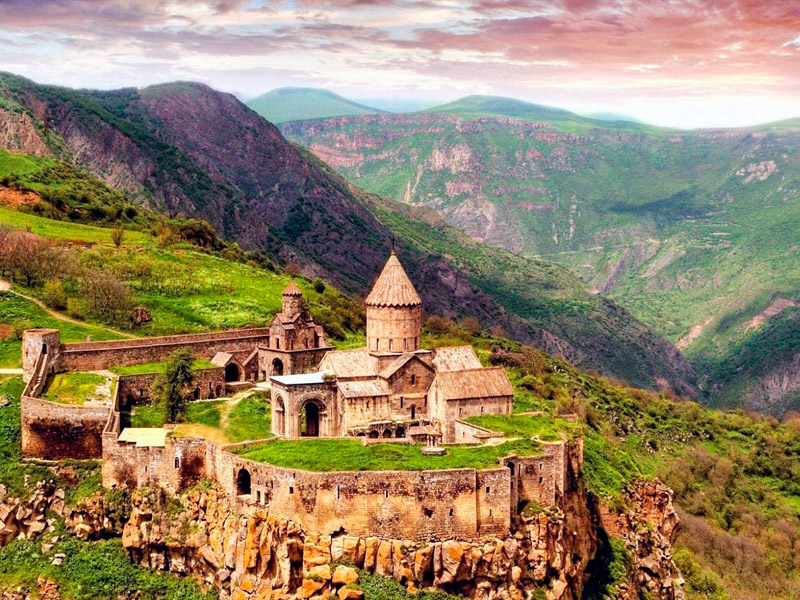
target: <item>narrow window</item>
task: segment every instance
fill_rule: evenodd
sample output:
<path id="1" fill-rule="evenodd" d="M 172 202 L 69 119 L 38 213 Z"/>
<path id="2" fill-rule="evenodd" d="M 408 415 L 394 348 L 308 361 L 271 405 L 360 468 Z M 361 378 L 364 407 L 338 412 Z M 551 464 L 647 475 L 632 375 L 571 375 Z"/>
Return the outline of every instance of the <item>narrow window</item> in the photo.
<path id="1" fill-rule="evenodd" d="M 389 496 L 389 492 L 388 489 L 384 491 L 384 495 L 387 500 Z"/>
<path id="2" fill-rule="evenodd" d="M 490 486 L 486 486 L 486 490 L 485 488 L 486 494 L 490 494 L 491 490 Z"/>
<path id="3" fill-rule="evenodd" d="M 177 455 L 174 459 L 174 468 L 179 468 L 180 464 L 180 460 L 178 456 Z"/>
<path id="4" fill-rule="evenodd" d="M 539 483 L 542 484 L 543 482 L 543 477 L 539 477 Z"/>
<path id="5" fill-rule="evenodd" d="M 416 383 L 416 376 L 417 375 L 413 374 L 411 376 L 411 384 L 413 387 Z"/>
<path id="6" fill-rule="evenodd" d="M 389 350 L 390 352 L 393 351 L 393 339 L 390 339 L 389 342 Z"/>
<path id="7" fill-rule="evenodd" d="M 400 399 L 400 408 L 402 409 L 404 406 L 404 399 L 402 396 Z"/>
<path id="8" fill-rule="evenodd" d="M 278 338 L 276 338 L 276 349 L 280 349 L 280 339 Z"/>
<path id="9" fill-rule="evenodd" d="M 341 498 L 340 492 L 340 488 L 341 487 L 337 486 L 335 488 L 335 495 L 337 500 Z"/>
<path id="10" fill-rule="evenodd" d="M 489 512 L 489 517 L 491 518 L 493 513 L 492 509 L 490 509 Z"/>
<path id="11" fill-rule="evenodd" d="M 405 338 L 403 340 L 403 347 L 404 351 L 407 350 L 407 344 L 408 340 Z"/>
<path id="12" fill-rule="evenodd" d="M 294 348 L 294 340 L 291 340 L 290 343 L 290 349 L 293 350 Z"/>
<path id="13" fill-rule="evenodd" d="M 145 465 L 144 468 L 144 472 L 147 473 L 148 469 L 147 465 Z"/>
<path id="14" fill-rule="evenodd" d="M 449 511 L 449 516 L 452 517 L 454 513 L 454 512 L 453 508 L 450 508 Z"/>
<path id="15" fill-rule="evenodd" d="M 480 411 L 482 415 L 485 411 L 485 407 L 483 406 L 481 406 L 481 411 Z"/>
<path id="16" fill-rule="evenodd" d="M 289 495 L 294 494 L 294 488 L 295 487 L 291 486 L 289 488 Z"/>
<path id="17" fill-rule="evenodd" d="M 539 468 L 540 470 L 543 469 L 543 462 L 540 462 L 539 464 Z"/>

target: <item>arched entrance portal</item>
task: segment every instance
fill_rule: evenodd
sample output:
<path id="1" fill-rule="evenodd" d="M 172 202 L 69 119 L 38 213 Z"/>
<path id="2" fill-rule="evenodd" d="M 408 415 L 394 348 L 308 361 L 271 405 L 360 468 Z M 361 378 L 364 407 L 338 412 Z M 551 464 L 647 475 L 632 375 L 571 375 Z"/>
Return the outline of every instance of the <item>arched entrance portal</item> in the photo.
<path id="1" fill-rule="evenodd" d="M 276 358 L 273 362 L 272 367 L 272 376 L 282 376 L 284 372 L 284 368 L 283 364 L 281 360 Z"/>
<path id="2" fill-rule="evenodd" d="M 250 496 L 251 492 L 251 477 L 249 472 L 245 469 L 241 469 L 237 475 L 236 483 L 237 489 L 237 495 L 242 496 Z"/>
<path id="3" fill-rule="evenodd" d="M 225 382 L 234 382 L 242 380 L 241 374 L 241 370 L 237 364 L 233 363 L 229 363 L 229 364 L 225 366 Z"/>
<path id="4" fill-rule="evenodd" d="M 315 401 L 309 401 L 304 404 L 300 414 L 300 428 L 301 436 L 306 437 L 319 437 L 320 433 L 320 407 Z"/>

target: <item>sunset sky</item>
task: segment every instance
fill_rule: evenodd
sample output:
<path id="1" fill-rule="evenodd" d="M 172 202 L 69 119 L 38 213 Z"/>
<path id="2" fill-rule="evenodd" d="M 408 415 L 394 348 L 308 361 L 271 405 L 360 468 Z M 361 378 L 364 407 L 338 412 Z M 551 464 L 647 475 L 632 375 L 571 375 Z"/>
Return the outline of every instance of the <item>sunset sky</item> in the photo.
<path id="1" fill-rule="evenodd" d="M 759 1 L 665 0 L 656 2 L 569 0 L 554 2 L 491 0 L 471 2 L 424 0 L 267 2 L 243 0 L 219 0 L 215 2 L 92 0 L 0 0 L 0 68 L 46 83 L 102 88 L 145 85 L 179 79 L 197 80 L 247 98 L 283 85 L 323 87 L 352 98 L 397 97 L 447 101 L 469 94 L 497 94 L 584 112 L 604 111 L 627 114 L 652 123 L 685 127 L 742 125 L 800 116 L 800 0 Z"/>

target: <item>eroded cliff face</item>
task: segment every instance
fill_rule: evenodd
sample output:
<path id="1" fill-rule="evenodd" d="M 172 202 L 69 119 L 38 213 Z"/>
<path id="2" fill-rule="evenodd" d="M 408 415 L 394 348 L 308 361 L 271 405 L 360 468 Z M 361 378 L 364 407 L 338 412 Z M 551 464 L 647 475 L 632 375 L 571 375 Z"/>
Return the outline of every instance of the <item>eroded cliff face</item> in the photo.
<path id="1" fill-rule="evenodd" d="M 681 576 L 671 557 L 671 542 L 678 524 L 670 490 L 658 482 L 640 482 L 628 490 L 622 511 L 612 510 L 576 486 L 561 498 L 560 506 L 523 513 L 515 523 L 514 533 L 506 537 L 467 541 L 451 540 L 427 543 L 408 540 L 341 535 L 320 535 L 305 531 L 294 522 L 273 517 L 261 509 L 246 515 L 217 489 L 190 491 L 176 499 L 154 490 L 133 491 L 129 513 L 100 493 L 86 499 L 75 509 L 64 503 L 64 491 L 41 482 L 27 499 L 0 497 L 0 544 L 5 545 L 20 536 L 33 540 L 61 518 L 72 533 L 84 541 L 119 536 L 135 561 L 150 568 L 195 577 L 219 589 L 221 598 L 235 600 L 295 598 L 326 598 L 335 593 L 341 600 L 359 600 L 363 593 L 359 586 L 359 570 L 394 579 L 412 592 L 429 587 L 479 600 L 530 598 L 535 592 L 550 600 L 579 600 L 596 574 L 592 562 L 604 536 L 622 540 L 630 557 L 626 578 L 615 583 L 613 598 L 637 600 L 643 592 L 664 600 L 683 600 Z M 27 598 L 37 594 L 58 599 L 58 589 L 43 579 L 38 588 L 0 597 Z"/>
<path id="2" fill-rule="evenodd" d="M 139 562 L 152 568 L 200 576 L 206 583 L 219 586 L 222 597 L 243 600 L 250 598 L 326 598 L 344 587 L 340 576 L 335 582 L 336 563 L 343 563 L 375 574 L 393 578 L 411 591 L 431 587 L 482 600 L 498 598 L 522 598 L 534 590 L 545 589 L 547 598 L 569 600 L 580 598 L 588 557 L 592 556 L 596 541 L 592 516 L 587 508 L 566 514 L 556 508 L 520 519 L 515 535 L 473 542 L 453 540 L 431 543 L 346 535 L 324 536 L 306 532 L 292 522 L 268 516 L 262 509 L 245 516 L 232 508 L 228 499 L 213 490 L 203 493 L 195 492 L 186 498 L 181 514 L 170 516 L 155 495 L 135 494 L 131 518 L 124 527 L 123 544 Z"/>

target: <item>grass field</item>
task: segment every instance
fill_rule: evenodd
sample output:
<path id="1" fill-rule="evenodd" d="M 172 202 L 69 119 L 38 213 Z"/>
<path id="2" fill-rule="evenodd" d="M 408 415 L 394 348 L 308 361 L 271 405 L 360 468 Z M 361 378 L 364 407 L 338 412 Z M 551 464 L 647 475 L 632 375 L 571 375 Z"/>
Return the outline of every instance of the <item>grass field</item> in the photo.
<path id="1" fill-rule="evenodd" d="M 111 229 L 50 219 L 5 208 L 0 206 L 0 225 L 5 225 L 15 229 L 24 229 L 47 238 L 59 240 L 95 244 L 113 245 L 111 238 Z M 155 247 L 154 238 L 150 235 L 134 231 L 126 231 L 122 247 Z"/>
<path id="2" fill-rule="evenodd" d="M 249 440 L 265 439 L 271 437 L 271 415 L 269 402 L 262 397 L 254 395 L 237 400 L 226 399 L 190 402 L 187 408 L 186 422 L 178 426 L 173 435 L 184 437 L 204 437 L 220 443 L 234 443 Z M 130 427 L 159 427 L 165 424 L 164 412 L 159 406 L 137 406 L 131 416 Z"/>
<path id="3" fill-rule="evenodd" d="M 7 224 L 16 228 L 28 228 L 48 238 L 103 243 L 92 248 L 73 248 L 81 264 L 106 268 L 116 273 L 129 285 L 135 302 L 147 306 L 152 312 L 153 321 L 135 331 L 140 335 L 160 335 L 217 330 L 243 326 L 268 324 L 281 306 L 281 293 L 293 278 L 286 275 L 182 247 L 158 249 L 153 246 L 149 236 L 131 233 L 122 249 L 112 248 L 110 240 L 110 230 L 81 224 L 50 220 L 27 214 L 0 208 L 0 225 Z M 346 306 L 349 302 L 334 288 L 316 285 L 304 278 L 296 278 L 295 282 L 303 291 L 311 312 L 320 318 L 337 318 L 330 306 Z M 17 316 L 0 309 L 0 323 L 11 323 Z M 68 295 L 81 304 L 81 292 L 65 284 Z M 41 288 L 24 291 L 30 295 L 41 296 Z M 9 361 L 4 356 L 9 353 L 0 349 L 0 361 Z M 95 340 L 108 339 L 108 335 L 92 335 Z M 16 307 L 16 312 L 26 312 L 20 307 Z M 345 330 L 346 335 L 353 336 L 352 332 Z"/>

